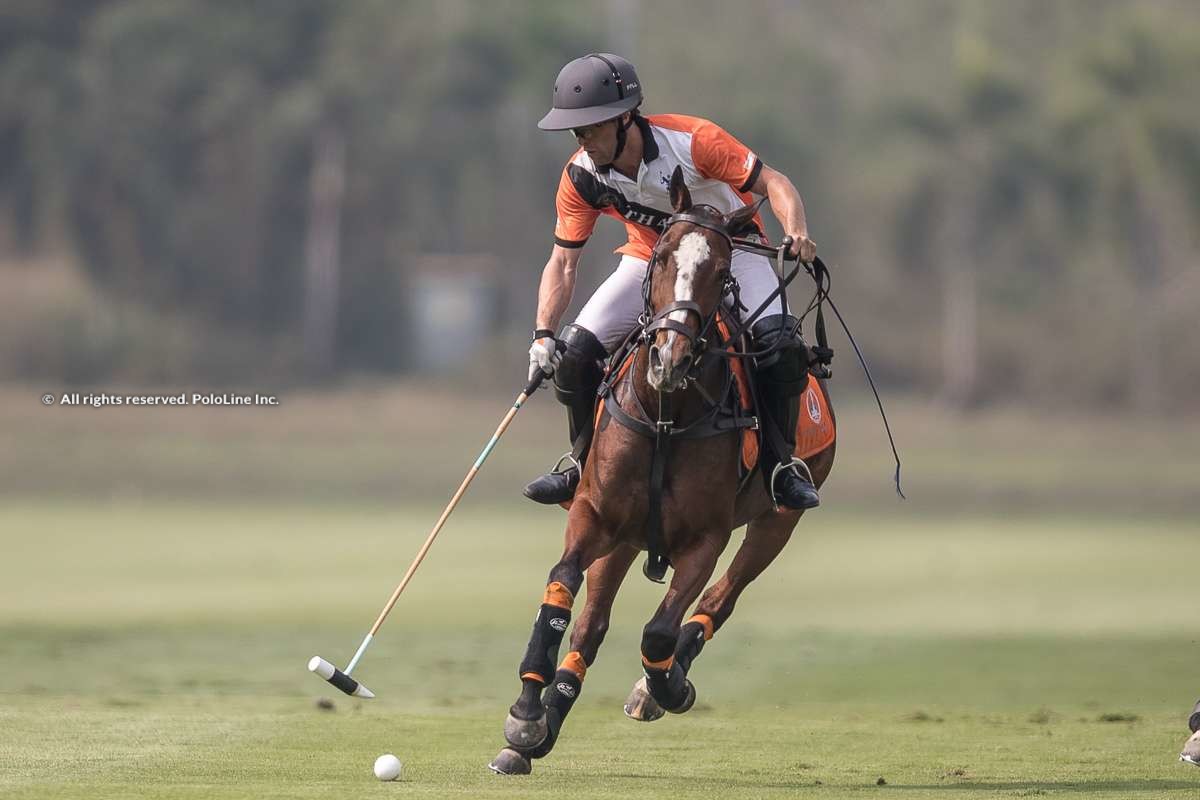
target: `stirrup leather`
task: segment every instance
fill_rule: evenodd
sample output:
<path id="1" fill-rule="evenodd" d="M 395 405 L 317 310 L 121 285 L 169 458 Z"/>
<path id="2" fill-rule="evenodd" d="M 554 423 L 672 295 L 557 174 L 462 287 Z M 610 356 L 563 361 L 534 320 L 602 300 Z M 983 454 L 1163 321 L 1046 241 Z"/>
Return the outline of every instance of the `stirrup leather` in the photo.
<path id="1" fill-rule="evenodd" d="M 770 489 L 771 500 L 776 511 L 778 511 L 780 507 L 776 496 L 775 481 L 780 472 L 789 469 L 802 468 L 806 476 L 809 483 L 815 485 L 810 468 L 802 459 L 793 456 L 787 463 L 781 462 L 775 466 L 771 473 L 769 485 Z"/>

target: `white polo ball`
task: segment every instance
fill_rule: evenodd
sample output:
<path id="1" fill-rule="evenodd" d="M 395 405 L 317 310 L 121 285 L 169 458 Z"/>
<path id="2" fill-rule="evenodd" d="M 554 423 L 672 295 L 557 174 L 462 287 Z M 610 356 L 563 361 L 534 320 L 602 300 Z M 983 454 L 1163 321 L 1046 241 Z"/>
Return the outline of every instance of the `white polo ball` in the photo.
<path id="1" fill-rule="evenodd" d="M 380 781 L 393 781 L 398 779 L 401 773 L 402 768 L 402 764 L 398 758 L 392 754 L 383 754 L 376 759 L 374 763 L 374 773 Z"/>

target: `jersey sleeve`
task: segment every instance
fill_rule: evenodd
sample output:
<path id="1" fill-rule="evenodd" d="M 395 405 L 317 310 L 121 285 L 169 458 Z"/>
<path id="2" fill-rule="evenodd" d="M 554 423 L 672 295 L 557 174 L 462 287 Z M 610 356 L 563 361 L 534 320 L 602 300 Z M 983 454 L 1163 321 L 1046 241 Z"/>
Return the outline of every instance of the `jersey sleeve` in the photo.
<path id="1" fill-rule="evenodd" d="M 707 121 L 695 128 L 692 138 L 692 159 L 702 177 L 724 181 L 739 192 L 748 192 L 757 180 L 762 169 L 762 163 L 753 151 L 719 126 Z"/>
<path id="2" fill-rule="evenodd" d="M 567 248 L 578 248 L 583 246 L 593 231 L 600 212 L 585 201 L 571 179 L 568 166 L 562 173 L 556 197 L 556 207 L 557 217 L 554 234 L 555 245 Z"/>

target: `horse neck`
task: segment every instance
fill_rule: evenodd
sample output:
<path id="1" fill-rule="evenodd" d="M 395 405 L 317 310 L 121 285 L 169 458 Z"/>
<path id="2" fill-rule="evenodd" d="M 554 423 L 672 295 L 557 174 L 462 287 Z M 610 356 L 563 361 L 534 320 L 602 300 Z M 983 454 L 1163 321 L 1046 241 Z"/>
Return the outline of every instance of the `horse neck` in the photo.
<path id="1" fill-rule="evenodd" d="M 702 395 L 695 387 L 697 380 L 711 397 L 719 403 L 723 399 L 720 395 L 724 382 L 724 372 L 720 358 L 707 357 L 696 381 L 689 380 L 687 387 L 668 393 L 665 409 L 669 409 L 669 418 L 679 427 L 685 426 L 705 415 L 709 410 Z M 636 353 L 631 376 L 632 386 L 643 409 L 654 419 L 658 412 L 659 392 L 650 386 L 647 379 L 648 371 L 648 348 L 641 344 Z"/>

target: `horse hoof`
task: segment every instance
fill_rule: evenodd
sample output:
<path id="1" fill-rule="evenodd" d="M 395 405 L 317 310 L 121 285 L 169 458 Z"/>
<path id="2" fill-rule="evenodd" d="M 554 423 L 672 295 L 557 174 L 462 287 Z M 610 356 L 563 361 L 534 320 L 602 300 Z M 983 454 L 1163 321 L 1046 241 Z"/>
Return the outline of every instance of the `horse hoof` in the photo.
<path id="1" fill-rule="evenodd" d="M 548 734 L 547 718 L 544 712 L 538 719 L 530 720 L 523 720 L 516 717 L 510 712 L 506 719 L 504 727 L 504 737 L 511 747 L 517 750 L 531 750 L 536 748 L 544 742 Z"/>
<path id="2" fill-rule="evenodd" d="M 624 712 L 627 717 L 636 721 L 651 722 L 661 718 L 665 712 L 649 693 L 646 678 L 642 677 L 635 684 L 624 706 Z"/>
<path id="3" fill-rule="evenodd" d="M 509 748 L 503 748 L 488 766 L 489 769 L 498 774 L 507 775 L 526 775 L 531 773 L 531 761 L 516 750 Z"/>
<path id="4" fill-rule="evenodd" d="M 683 714 L 690 710 L 694 705 L 697 694 L 694 686 L 690 680 L 685 679 L 686 695 L 684 700 L 678 707 L 667 709 L 668 712 L 674 714 Z"/>
<path id="5" fill-rule="evenodd" d="M 1191 736 L 1186 743 L 1179 757 L 1181 761 L 1192 764 L 1196 766 L 1200 766 L 1200 730 Z"/>

